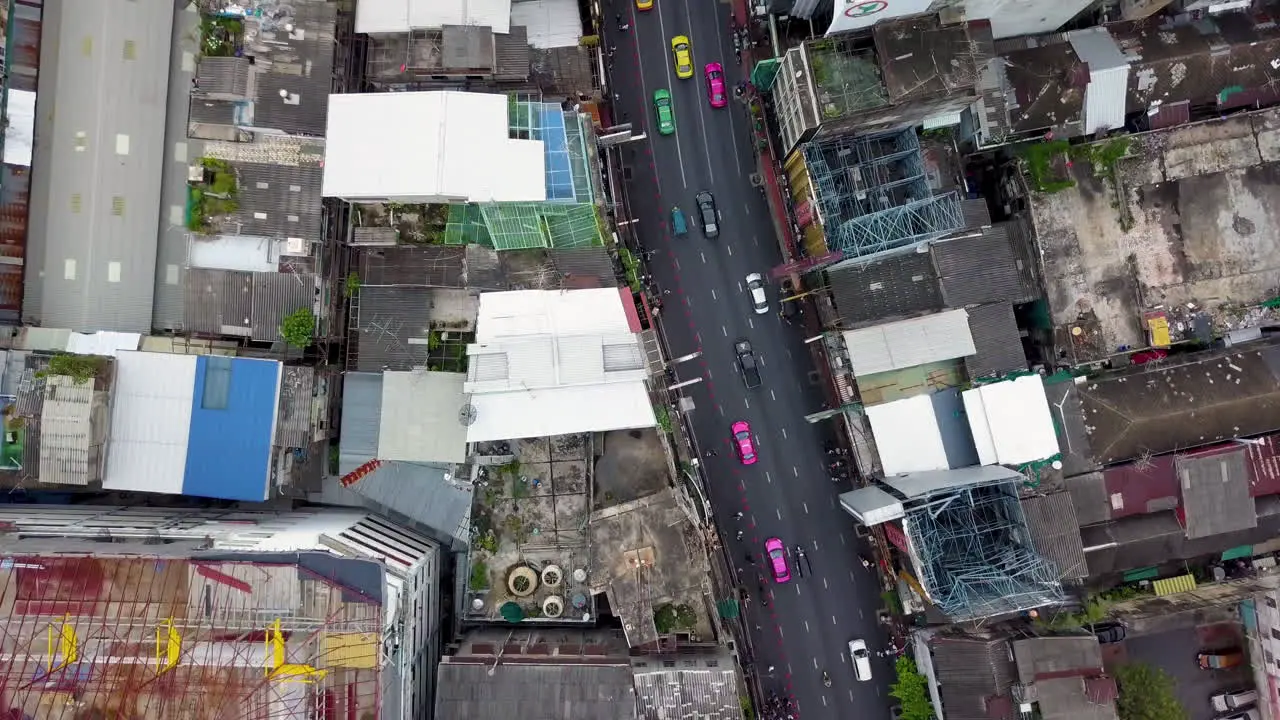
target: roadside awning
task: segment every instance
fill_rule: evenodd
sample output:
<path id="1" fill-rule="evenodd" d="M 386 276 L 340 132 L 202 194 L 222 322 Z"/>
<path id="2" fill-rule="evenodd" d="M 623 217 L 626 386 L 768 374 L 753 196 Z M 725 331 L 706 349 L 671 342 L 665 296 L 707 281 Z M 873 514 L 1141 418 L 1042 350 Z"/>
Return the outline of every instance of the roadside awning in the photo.
<path id="1" fill-rule="evenodd" d="M 1144 580 L 1156 580 L 1159 576 L 1159 571 L 1157 567 L 1149 566 L 1128 571 L 1123 574 L 1123 581 L 1126 583 Z"/>
<path id="2" fill-rule="evenodd" d="M 1157 580 L 1153 582 L 1153 589 L 1156 596 L 1166 596 L 1192 590 L 1196 588 L 1197 584 L 1194 575 L 1190 574 Z"/>
<path id="3" fill-rule="evenodd" d="M 1224 561 L 1239 559 L 1247 559 L 1253 557 L 1254 553 L 1254 546 L 1250 545 L 1242 545 L 1227 550 L 1222 553 L 1221 559 Z"/>

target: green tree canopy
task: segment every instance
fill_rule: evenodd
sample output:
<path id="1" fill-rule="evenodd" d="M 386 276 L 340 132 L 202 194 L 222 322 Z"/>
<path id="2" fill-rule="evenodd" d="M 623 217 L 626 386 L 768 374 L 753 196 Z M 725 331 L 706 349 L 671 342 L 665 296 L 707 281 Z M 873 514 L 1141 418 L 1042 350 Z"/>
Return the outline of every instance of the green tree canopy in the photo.
<path id="1" fill-rule="evenodd" d="M 302 349 L 308 347 L 311 343 L 314 335 L 316 319 L 311 309 L 307 307 L 302 307 L 287 315 L 283 318 L 280 330 L 281 335 L 288 345 Z"/>
<path id="2" fill-rule="evenodd" d="M 1134 663 L 1120 666 L 1115 671 L 1119 692 L 1117 707 L 1120 720 L 1188 720 L 1188 714 L 1174 693 L 1174 681 L 1164 670 L 1147 664 Z"/>
<path id="3" fill-rule="evenodd" d="M 900 655 L 895 663 L 896 677 L 889 694 L 900 702 L 902 707 L 901 720 L 932 720 L 934 713 L 926 678 L 918 672 L 914 659 Z"/>

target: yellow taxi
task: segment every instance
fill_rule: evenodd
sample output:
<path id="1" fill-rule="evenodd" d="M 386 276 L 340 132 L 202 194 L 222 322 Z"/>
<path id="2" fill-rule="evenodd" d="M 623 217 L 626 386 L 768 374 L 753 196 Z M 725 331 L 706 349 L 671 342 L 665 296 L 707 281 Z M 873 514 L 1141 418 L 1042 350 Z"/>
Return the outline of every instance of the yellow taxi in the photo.
<path id="1" fill-rule="evenodd" d="M 671 48 L 673 52 L 676 76 L 681 79 L 688 79 L 692 77 L 694 73 L 691 54 L 691 47 L 689 37 L 681 35 L 672 38 L 671 43 Z"/>
<path id="2" fill-rule="evenodd" d="M 642 11 L 651 10 L 654 6 L 654 0 L 635 0 L 637 9 Z"/>

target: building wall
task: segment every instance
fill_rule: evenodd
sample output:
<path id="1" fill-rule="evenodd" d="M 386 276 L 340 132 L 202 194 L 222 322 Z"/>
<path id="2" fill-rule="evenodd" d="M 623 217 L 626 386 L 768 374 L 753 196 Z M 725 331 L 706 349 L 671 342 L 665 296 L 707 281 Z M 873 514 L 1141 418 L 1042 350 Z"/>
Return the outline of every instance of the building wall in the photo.
<path id="1" fill-rule="evenodd" d="M 1255 595 L 1251 602 L 1242 603 L 1242 613 L 1253 612 L 1256 622 L 1250 623 L 1246 617 L 1245 626 L 1249 637 L 1252 665 L 1259 696 L 1259 703 L 1265 718 L 1275 718 L 1280 710 L 1280 608 L 1280 591 L 1273 590 Z"/>

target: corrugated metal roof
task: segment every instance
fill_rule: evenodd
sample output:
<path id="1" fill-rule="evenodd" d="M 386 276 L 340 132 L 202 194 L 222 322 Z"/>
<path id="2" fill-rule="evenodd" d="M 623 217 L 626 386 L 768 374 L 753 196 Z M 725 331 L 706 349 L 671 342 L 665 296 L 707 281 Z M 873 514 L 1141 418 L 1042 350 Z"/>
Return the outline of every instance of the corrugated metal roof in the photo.
<path id="1" fill-rule="evenodd" d="M 492 720 L 496 718 L 514 718 L 529 714 L 524 710 L 531 706 L 543 708 L 557 717 L 599 720 L 634 720 L 636 711 L 633 682 L 630 668 L 626 666 L 598 666 L 555 664 L 505 664 L 502 672 L 490 677 L 488 664 L 461 664 L 445 662 L 440 667 L 435 709 L 436 717 L 452 720 Z"/>
<path id="2" fill-rule="evenodd" d="M 301 308 L 313 308 L 317 297 L 316 277 L 309 273 L 253 273 L 252 309 L 251 314 L 251 337 L 257 341 L 273 342 L 281 339 L 280 328 L 283 318 Z"/>
<path id="3" fill-rule="evenodd" d="M 1085 91 L 1085 104 L 1083 121 L 1085 134 L 1124 127 L 1128 88 L 1129 63 L 1112 36 L 1104 27 L 1095 27 L 1067 33 L 1068 41 L 1078 57 L 1089 68 L 1089 81 Z"/>
<path id="4" fill-rule="evenodd" d="M 315 368 L 308 366 L 285 366 L 282 373 L 278 414 L 275 436 L 275 444 L 282 447 L 293 448 L 306 448 L 312 443 L 314 434 L 312 417 L 315 383 Z"/>
<path id="5" fill-rule="evenodd" d="M 451 481 L 451 466 L 421 463 L 387 461 L 348 488 L 381 512 L 406 519 L 429 535 L 448 541 L 455 548 L 464 544 L 470 539 L 470 514 L 472 502 L 471 485 Z"/>
<path id="6" fill-rule="evenodd" d="M 998 225 L 960 237 L 934 243 L 931 247 L 930 254 L 937 273 L 943 299 L 948 307 L 959 307 L 999 301 L 1024 302 L 1030 299 L 1025 297 L 1017 261 L 1013 253 L 1005 225 Z"/>
<path id="7" fill-rule="evenodd" d="M 1111 517 L 1111 504 L 1104 474 L 1100 472 L 1092 472 L 1074 476 L 1064 480 L 1073 502 L 1074 513 L 1081 527 L 1109 521 Z"/>
<path id="8" fill-rule="evenodd" d="M 645 720 L 673 720 L 677 717 L 702 720 L 739 720 L 743 717 L 733 660 L 716 658 L 710 660 L 714 667 L 706 667 L 706 662 L 697 657 L 673 658 L 678 668 L 648 671 L 635 670 L 636 699 L 639 709 L 639 717 Z"/>
<path id="9" fill-rule="evenodd" d="M 342 419 L 339 443 L 339 475 L 346 475 L 375 457 L 378 449 L 382 399 L 383 373 L 347 372 L 343 376 Z"/>
<path id="10" fill-rule="evenodd" d="M 594 281 L 593 287 L 612 287 L 618 285 L 611 257 L 604 247 L 586 247 L 581 248 L 549 249 L 548 254 L 555 267 L 563 277 L 566 285 L 575 288 L 586 287 L 574 281 L 579 280 Z"/>
<path id="11" fill-rule="evenodd" d="M 513 25 L 508 33 L 494 35 L 494 51 L 495 57 L 494 80 L 502 82 L 526 81 L 530 75 L 531 59 L 527 28 Z"/>
<path id="12" fill-rule="evenodd" d="M 830 271 L 828 277 L 837 312 L 846 326 L 855 326 L 865 323 L 939 310 L 944 307 L 936 273 L 929 255 L 915 252 L 889 257 L 881 261 Z"/>
<path id="13" fill-rule="evenodd" d="M 76 382 L 65 376 L 50 376 L 44 383 L 44 401 L 41 413 L 41 427 L 39 475 L 42 482 L 53 484 L 83 485 L 100 480 L 101 456 L 106 420 L 106 392 L 95 392 L 96 382 Z"/>
<path id="14" fill-rule="evenodd" d="M 427 342 L 430 331 L 430 300 L 432 289 L 424 287 L 378 287 L 362 286 L 359 295 L 359 312 L 355 320 L 359 333 L 356 369 L 365 372 L 380 372 L 384 370 L 406 370 L 426 366 L 429 349 Z"/>
<path id="15" fill-rule="evenodd" d="M 360 252 L 359 273 L 363 286 L 386 286 L 405 285 L 430 287 L 461 288 L 466 286 L 466 266 L 467 248 L 451 246 L 429 246 L 405 246 L 368 249 Z"/>
<path id="16" fill-rule="evenodd" d="M 93 2 L 44 16 L 44 45 L 38 83 L 43 102 L 59 111 L 49 116 L 33 155 L 28 262 L 26 266 L 27 298 L 23 319 L 33 324 L 84 331 L 111 330 L 143 333 L 151 329 L 160 210 L 161 165 L 164 157 L 170 56 L 172 48 L 175 4 L 166 2 Z M 123 61 L 119 52 L 126 39 L 134 43 L 137 61 Z"/>
<path id="17" fill-rule="evenodd" d="M 292 166 L 258 163 L 235 163 L 233 167 L 239 175 L 239 208 L 233 217 L 239 228 L 239 234 L 286 238 L 294 237 L 313 242 L 320 242 L 323 215 L 321 189 L 324 168 L 317 166 Z"/>
<path id="18" fill-rule="evenodd" d="M 109 442 L 103 486 L 107 489 L 178 494 L 182 492 L 187 463 L 187 452 L 196 387 L 197 356 L 133 351 L 125 351 L 117 354 L 113 384 Z"/>
<path id="19" fill-rule="evenodd" d="M 1246 451 L 1243 447 L 1234 452 L 1202 457 L 1178 456 L 1175 461 L 1185 513 L 1187 538 L 1196 539 L 1256 527 L 1258 522 L 1254 499 L 1250 492 L 1251 477 L 1246 460 Z"/>
<path id="20" fill-rule="evenodd" d="M 193 91 L 192 96 L 207 95 L 230 95 L 239 98 L 246 98 L 248 92 L 250 65 L 248 57 L 219 57 L 207 56 L 200 58 L 197 73 L 198 91 Z"/>
<path id="21" fill-rule="evenodd" d="M 933 664 L 940 686 L 941 697 L 948 720 L 1003 720 L 1014 716 L 994 716 L 988 712 L 988 704 L 991 699 L 1008 695 L 1016 679 L 1016 670 L 1007 641 L 1004 637 L 989 639 L 937 637 L 931 643 Z"/>
<path id="22" fill-rule="evenodd" d="M 321 138 L 326 133 L 328 102 L 332 81 L 337 3 L 312 0 L 296 0 L 290 4 L 292 31 L 272 20 L 251 16 L 246 25 L 260 24 L 259 41 L 253 48 L 260 74 L 256 79 L 257 97 L 254 106 L 254 126 Z M 282 101 L 281 90 L 287 94 L 289 102 Z"/>
<path id="23" fill-rule="evenodd" d="M 972 355 L 976 353 L 966 311 L 961 309 L 845 332 L 844 337 L 855 376 L 860 377 L 880 372 L 917 366 L 922 364 Z"/>
<path id="24" fill-rule="evenodd" d="M 978 306 L 969 309 L 968 321 L 975 353 L 965 358 L 966 369 L 971 379 L 994 377 L 1018 371 L 1025 371 L 1028 366 L 1012 305 L 1006 302 Z"/>
<path id="25" fill-rule="evenodd" d="M 1059 579 L 1079 579 L 1088 577 L 1088 569 L 1071 494 L 1067 492 L 1058 492 L 1045 495 L 1039 495 L 1023 498 L 1021 502 L 1034 546 L 1041 555 L 1052 561 L 1057 569 Z"/>
<path id="26" fill-rule="evenodd" d="M 253 301 L 253 273 L 215 269 L 189 268 L 186 273 L 186 297 L 184 305 L 184 327 L 186 331 L 195 333 L 247 337 L 251 335 L 251 325 Z"/>

